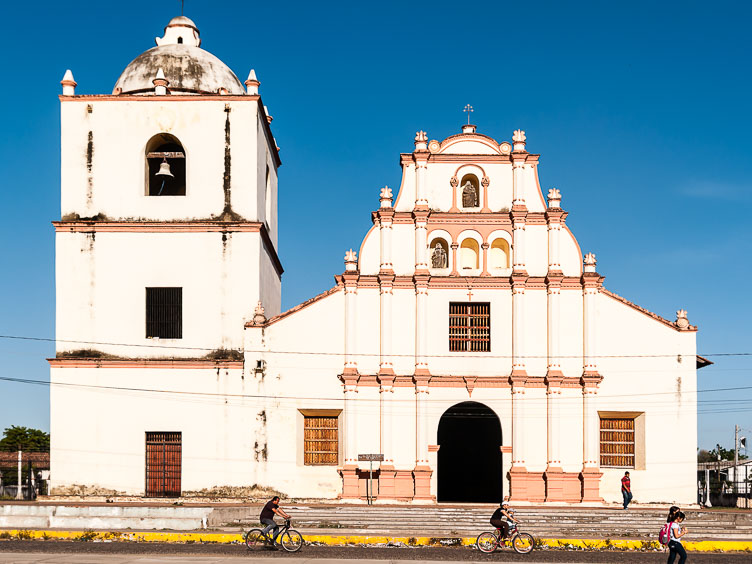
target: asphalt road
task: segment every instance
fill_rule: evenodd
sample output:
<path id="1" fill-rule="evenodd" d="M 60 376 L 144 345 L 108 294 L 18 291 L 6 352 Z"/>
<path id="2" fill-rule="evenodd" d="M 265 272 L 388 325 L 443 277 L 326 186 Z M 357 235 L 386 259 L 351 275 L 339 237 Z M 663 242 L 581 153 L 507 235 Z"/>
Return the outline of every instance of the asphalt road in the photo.
<path id="1" fill-rule="evenodd" d="M 244 561 L 248 564 L 270 564 L 273 559 L 294 559 L 299 564 L 316 559 L 316 564 L 328 564 L 335 561 L 339 564 L 381 564 L 385 561 L 416 560 L 426 562 L 524 562 L 528 564 L 551 563 L 585 564 L 604 563 L 665 563 L 667 554 L 659 552 L 572 551 L 539 549 L 528 555 L 518 555 L 508 549 L 491 555 L 485 555 L 470 547 L 423 547 L 409 548 L 387 547 L 349 547 L 305 546 L 297 555 L 281 551 L 273 552 L 265 549 L 251 552 L 242 545 L 222 544 L 183 544 L 59 541 L 0 541 L 0 564 L 29 564 L 34 563 L 57 564 L 153 564 L 161 563 L 178 564 L 207 564 Z M 749 554 L 739 553 L 717 554 L 689 553 L 688 563 L 710 563 L 749 564 L 752 560 Z"/>

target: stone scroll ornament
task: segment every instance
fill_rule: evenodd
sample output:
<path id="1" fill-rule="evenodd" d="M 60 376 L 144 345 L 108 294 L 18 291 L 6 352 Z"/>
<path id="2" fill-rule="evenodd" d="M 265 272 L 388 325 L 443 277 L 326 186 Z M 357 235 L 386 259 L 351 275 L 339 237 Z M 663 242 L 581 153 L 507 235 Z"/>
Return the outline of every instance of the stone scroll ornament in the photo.
<path id="1" fill-rule="evenodd" d="M 462 197 L 463 207 L 478 207 L 478 195 L 476 187 L 469 181 L 463 186 Z"/>
<path id="2" fill-rule="evenodd" d="M 432 268 L 447 268 L 448 265 L 447 254 L 441 245 L 437 243 L 434 248 L 432 255 Z"/>

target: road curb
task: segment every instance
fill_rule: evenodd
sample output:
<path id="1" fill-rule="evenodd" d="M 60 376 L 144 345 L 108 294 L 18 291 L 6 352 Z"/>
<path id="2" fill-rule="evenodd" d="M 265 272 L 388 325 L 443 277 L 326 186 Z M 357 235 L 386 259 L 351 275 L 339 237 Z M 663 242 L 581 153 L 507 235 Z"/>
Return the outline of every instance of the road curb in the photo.
<path id="1" fill-rule="evenodd" d="M 0 539 L 33 540 L 118 541 L 174 543 L 212 543 L 227 544 L 244 542 L 244 536 L 239 533 L 150 531 L 146 532 L 106 531 L 22 530 L 7 529 L 0 531 Z M 473 545 L 476 537 L 404 537 L 369 535 L 303 535 L 307 542 L 333 546 L 372 544 L 403 544 L 409 546 L 446 546 Z M 659 550 L 662 546 L 656 541 L 649 541 L 621 539 L 564 539 L 542 538 L 537 540 L 539 545 L 555 548 L 591 550 Z M 683 543 L 687 551 L 702 552 L 752 552 L 752 541 L 696 541 Z"/>

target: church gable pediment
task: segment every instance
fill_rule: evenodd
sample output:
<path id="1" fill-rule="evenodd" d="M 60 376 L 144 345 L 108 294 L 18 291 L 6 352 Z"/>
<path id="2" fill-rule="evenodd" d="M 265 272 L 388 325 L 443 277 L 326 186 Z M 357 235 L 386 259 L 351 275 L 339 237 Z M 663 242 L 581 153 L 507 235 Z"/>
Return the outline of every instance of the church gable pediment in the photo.
<path id="1" fill-rule="evenodd" d="M 480 134 L 475 133 L 471 134 L 464 133 L 449 137 L 440 143 L 434 140 L 429 143 L 429 150 L 432 154 L 473 155 L 498 155 L 509 154 L 511 151 L 511 146 L 507 143 L 498 144 L 495 140 L 490 137 Z"/>

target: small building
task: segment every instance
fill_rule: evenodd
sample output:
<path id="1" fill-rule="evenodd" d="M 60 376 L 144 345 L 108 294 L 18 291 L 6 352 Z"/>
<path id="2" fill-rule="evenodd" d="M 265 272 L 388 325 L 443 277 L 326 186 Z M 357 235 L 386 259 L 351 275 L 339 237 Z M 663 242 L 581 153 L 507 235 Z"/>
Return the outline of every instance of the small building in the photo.
<path id="1" fill-rule="evenodd" d="M 529 152 L 525 132 L 517 129 L 509 140 L 492 138 L 470 125 L 441 141 L 419 131 L 411 151 L 400 155 L 402 178 L 399 189 L 381 188 L 368 232 L 349 251 L 331 289 L 285 312 L 280 312 L 281 265 L 277 243 L 277 171 L 281 162 L 254 71 L 243 85 L 221 61 L 201 48 L 198 27 L 186 17 L 170 21 L 162 38 L 125 68 L 111 95 L 76 95 L 72 74 L 62 81 L 62 219 L 55 222 L 56 240 L 58 353 L 51 363 L 52 396 L 52 487 L 83 483 L 136 495 L 168 496 L 220 486 L 264 485 L 295 497 L 466 502 L 491 501 L 589 503 L 620 500 L 620 477 L 629 469 L 637 502 L 696 502 L 696 330 L 682 309 L 672 322 L 607 290 L 593 253 L 583 253 L 568 224 L 560 190 L 540 188 L 539 155 Z M 369 462 L 358 461 L 361 454 L 382 454 L 369 489 Z M 666 442 L 665 429 L 682 428 L 682 433 Z"/>

